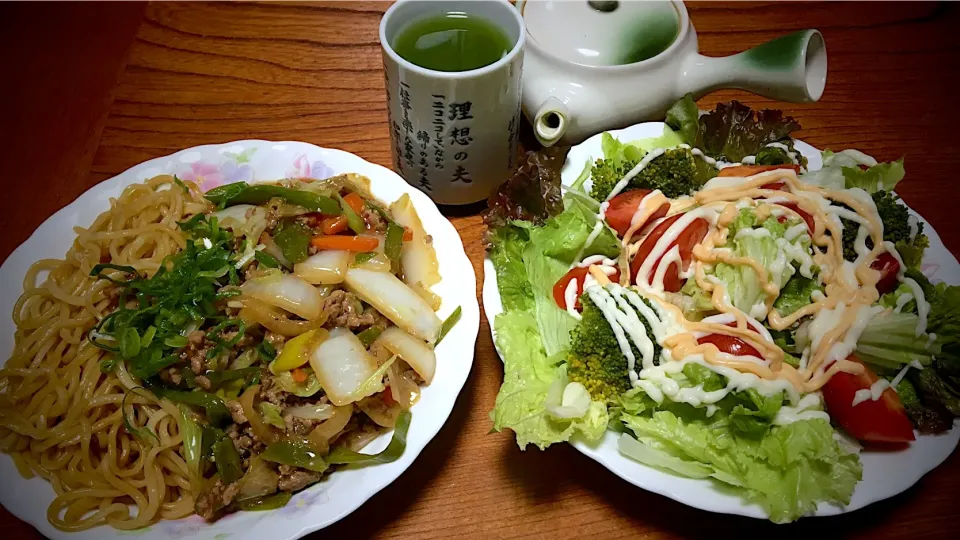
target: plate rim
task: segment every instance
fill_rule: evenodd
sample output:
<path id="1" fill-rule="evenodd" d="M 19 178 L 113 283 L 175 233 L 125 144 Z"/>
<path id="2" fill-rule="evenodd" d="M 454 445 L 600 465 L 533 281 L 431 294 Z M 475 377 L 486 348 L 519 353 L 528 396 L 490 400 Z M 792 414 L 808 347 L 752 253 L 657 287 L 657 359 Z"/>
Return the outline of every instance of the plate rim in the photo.
<path id="1" fill-rule="evenodd" d="M 430 403 L 431 414 L 439 418 L 435 425 L 428 428 L 422 443 L 412 445 L 408 437 L 405 454 L 409 454 L 409 461 L 371 482 L 362 494 L 329 517 L 300 525 L 298 531 L 282 538 L 296 539 L 329 526 L 352 514 L 406 472 L 447 423 L 472 371 L 480 323 L 480 305 L 477 299 L 477 279 L 473 264 L 466 252 L 460 233 L 427 195 L 407 182 L 393 170 L 341 149 L 322 147 L 308 142 L 292 140 L 240 139 L 185 148 L 132 165 L 116 175 L 90 186 L 71 201 L 48 216 L 0 263 L 0 278 L 10 273 L 16 283 L 14 297 L 19 297 L 22 292 L 23 273 L 16 271 L 16 263 L 27 256 L 28 245 L 39 243 L 48 234 L 44 229 L 55 228 L 58 221 L 69 220 L 70 209 L 79 204 L 89 204 L 103 208 L 100 212 L 107 211 L 110 197 L 107 193 L 146 180 L 137 176 L 138 171 L 144 171 L 188 153 L 222 153 L 232 147 L 293 145 L 370 168 L 377 177 L 363 173 L 371 180 L 371 190 L 376 192 L 375 182 L 389 182 L 410 196 L 421 218 L 424 209 L 437 220 L 432 236 L 439 231 L 456 242 L 444 250 L 442 257 L 449 260 L 456 274 L 457 288 L 473 293 L 458 295 L 455 300 L 463 310 L 454 331 L 465 334 L 457 341 L 461 362 L 450 366 L 460 366 L 447 387 L 457 387 L 449 402 Z M 104 525 L 78 532 L 67 532 L 54 528 L 45 517 L 45 507 L 42 516 L 36 519 L 7 504 L 2 504 L 9 512 L 45 536 L 52 538 L 78 538 L 85 533 L 95 532 L 100 537 L 123 537 L 150 529 L 160 523 L 171 523 L 178 520 L 160 520 L 141 530 L 123 531 Z M 0 504 L 12 495 L 7 484 L 0 492 Z M 279 517 L 278 510 L 263 513 L 264 518 Z M 468 277 L 473 289 L 461 286 Z M 4 452 L 1 459 L 12 463 L 12 458 Z M 322 482 L 303 490 L 321 489 Z M 33 481 L 17 475 L 16 482 Z M 46 480 L 40 479 L 48 485 L 52 501 L 53 489 Z M 4 357 L 0 366 L 5 365 L 10 357 Z M 270 180 L 253 180 L 254 184 Z M 303 517 L 286 520 L 297 522 Z M 261 520 L 249 524 L 255 527 Z M 183 519 L 196 517 L 192 514 Z"/>
<path id="2" fill-rule="evenodd" d="M 671 489 L 671 484 L 646 483 L 617 468 L 606 454 L 601 454 L 597 449 L 602 445 L 615 443 L 615 434 L 608 429 L 601 440 L 594 443 L 588 443 L 575 436 L 569 443 L 580 452 L 623 480 L 646 491 L 659 494 L 686 506 L 714 513 L 736 515 L 758 519 L 768 520 L 769 516 L 756 503 L 749 503 L 738 496 L 740 503 L 735 509 L 722 504 L 723 499 L 716 499 L 720 504 L 693 503 L 691 497 L 680 494 Z M 857 505 L 838 506 L 821 503 L 815 511 L 798 518 L 821 517 L 850 513 L 880 501 L 894 497 L 908 490 L 930 472 L 941 465 L 956 449 L 960 436 L 960 419 L 955 419 L 953 428 L 944 434 L 936 435 L 921 435 L 925 437 L 947 437 L 953 439 L 952 449 L 938 461 L 934 460 L 925 462 L 924 470 L 914 479 L 893 493 L 871 497 Z M 488 252 L 484 255 L 484 281 L 482 285 L 482 295 L 483 305 L 495 351 L 502 361 L 503 355 L 496 343 L 495 316 L 503 312 L 497 281 L 496 271 Z M 617 454 L 618 458 L 632 466 L 666 475 L 677 481 L 695 483 L 717 489 L 711 481 L 687 478 L 644 465 Z M 924 232 L 931 239 L 931 246 L 939 244 L 947 255 L 953 258 L 954 264 L 960 266 L 955 257 L 946 248 L 933 226 L 904 202 L 911 214 L 926 224 Z M 600 132 L 571 147 L 562 169 L 570 167 L 575 177 L 582 170 L 582 166 L 570 161 L 568 156 L 578 148 L 599 139 L 604 132 Z M 615 137 L 624 131 L 666 126 L 665 122 L 642 122 L 619 129 L 605 131 Z M 806 150 L 816 153 L 821 151 L 800 139 L 794 139 L 799 152 Z"/>

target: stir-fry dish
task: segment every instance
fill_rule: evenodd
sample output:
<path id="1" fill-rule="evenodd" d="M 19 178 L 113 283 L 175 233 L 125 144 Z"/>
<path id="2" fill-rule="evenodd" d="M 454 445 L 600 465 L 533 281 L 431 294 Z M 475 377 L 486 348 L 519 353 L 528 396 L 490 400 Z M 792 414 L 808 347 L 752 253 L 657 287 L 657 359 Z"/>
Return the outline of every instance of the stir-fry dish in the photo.
<path id="1" fill-rule="evenodd" d="M 496 429 L 512 428 L 521 447 L 533 443 L 541 448 L 576 437 L 598 441 L 608 429 L 619 433 L 619 452 L 641 463 L 685 477 L 711 479 L 763 508 L 775 522 L 791 521 L 815 510 L 819 503 L 846 505 L 863 473 L 859 454 L 864 447 L 902 448 L 920 434 L 950 430 L 960 410 L 960 287 L 932 283 L 919 269 L 929 239 L 892 190 L 904 176 L 903 160 L 883 164 L 856 150 L 822 153 L 823 167 L 812 171 L 788 135 L 801 126 L 778 111 L 754 111 L 734 101 L 702 115 L 689 95 L 671 108 L 661 138 L 627 142 L 602 134 L 603 158 L 586 164 L 578 180 L 561 191 L 556 157 L 535 156 L 492 198 L 487 239 L 504 310 L 495 320 L 496 341 L 505 363 L 505 378 L 492 415 Z"/>
<path id="2" fill-rule="evenodd" d="M 26 477 L 38 475 L 50 481 L 57 494 L 47 513 L 51 524 L 62 530 L 80 530 L 103 524 L 129 530 L 195 513 L 209 520 L 235 510 L 264 510 L 284 506 L 292 494 L 314 484 L 340 464 L 390 463 L 404 453 L 411 407 L 437 370 L 434 347 L 455 322 L 458 311 L 444 322 L 435 313 L 441 301 L 430 289 L 441 280 L 433 246 L 407 194 L 387 206 L 371 197 L 368 179 L 349 173 L 322 181 L 285 180 L 271 184 L 230 183 L 203 194 L 193 185 L 165 175 L 127 188 L 88 229 L 81 229 L 65 259 L 39 261 L 31 269 L 13 315 L 17 327 L 15 352 L 0 372 L 0 443 Z M 394 429 L 392 440 L 382 452 L 370 455 L 357 452 L 383 432 Z"/>

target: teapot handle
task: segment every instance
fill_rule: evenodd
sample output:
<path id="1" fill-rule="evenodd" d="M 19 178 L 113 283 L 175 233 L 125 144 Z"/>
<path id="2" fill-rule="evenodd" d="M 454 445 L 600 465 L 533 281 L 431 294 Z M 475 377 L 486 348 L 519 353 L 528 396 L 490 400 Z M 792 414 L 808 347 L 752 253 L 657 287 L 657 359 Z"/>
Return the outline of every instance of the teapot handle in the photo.
<path id="1" fill-rule="evenodd" d="M 538 141 L 545 147 L 550 147 L 562 138 L 567 129 L 570 119 L 570 114 L 565 104 L 555 97 L 549 97 L 542 104 L 534 116 L 532 124 L 534 133 Z"/>
<path id="2" fill-rule="evenodd" d="M 691 92 L 697 98 L 719 88 L 740 88 L 766 97 L 789 102 L 814 102 L 820 99 L 825 87 L 827 71 L 827 58 L 825 42 L 820 32 L 813 28 L 786 35 L 733 56 L 716 58 L 693 54 L 686 59 L 678 82 L 681 94 Z"/>

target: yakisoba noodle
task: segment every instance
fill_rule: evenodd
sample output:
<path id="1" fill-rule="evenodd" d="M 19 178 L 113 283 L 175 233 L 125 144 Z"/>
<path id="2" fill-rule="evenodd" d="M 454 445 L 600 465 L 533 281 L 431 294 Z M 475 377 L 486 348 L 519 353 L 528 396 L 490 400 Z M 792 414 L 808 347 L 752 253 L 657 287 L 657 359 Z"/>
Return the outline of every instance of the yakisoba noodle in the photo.
<path id="1" fill-rule="evenodd" d="M 11 455 L 23 476 L 39 475 L 51 483 L 57 495 L 48 510 L 48 520 L 60 530 L 75 531 L 105 524 L 121 529 L 137 529 L 158 520 L 179 518 L 195 513 L 211 520 L 233 511 L 278 508 L 340 464 L 394 461 L 402 455 L 411 407 L 437 368 L 432 347 L 443 330 L 428 289 L 439 281 L 435 252 L 407 195 L 387 206 L 369 196 L 368 180 L 351 174 L 322 180 L 288 180 L 262 185 L 233 184 L 202 194 L 168 176 L 128 187 L 88 229 L 81 229 L 64 260 L 42 260 L 30 267 L 12 317 L 17 327 L 15 351 L 0 373 L 0 448 Z M 389 428 L 395 430 L 395 442 L 375 457 L 356 452 Z M 374 306 L 400 303 L 407 309 L 382 313 Z M 351 291 L 342 287 L 351 278 Z"/>
<path id="2" fill-rule="evenodd" d="M 176 418 L 177 409 L 161 403 L 147 393 L 129 393 L 138 385 L 122 367 L 107 375 L 98 367 L 106 352 L 90 344 L 85 334 L 117 301 L 108 294 L 111 282 L 90 277 L 90 270 L 100 261 L 129 266 L 153 274 L 164 259 L 182 249 L 185 241 L 176 223 L 210 207 L 194 192 L 180 189 L 170 176 L 160 176 L 141 184 L 130 185 L 88 229 L 76 228 L 76 240 L 64 259 L 36 261 L 24 278 L 24 292 L 15 306 L 13 317 L 17 327 L 14 352 L 0 373 L 0 445 L 11 455 L 23 476 L 39 475 L 52 483 L 57 495 L 48 510 L 48 520 L 60 530 L 75 531 L 106 523 L 121 529 L 140 528 L 159 518 L 169 519 L 182 517 L 194 512 Z M 133 424 L 150 426 L 159 438 L 159 445 L 148 445 L 124 430 L 122 406 L 125 400 Z M 49 273 L 42 283 L 38 283 L 44 272 Z"/>

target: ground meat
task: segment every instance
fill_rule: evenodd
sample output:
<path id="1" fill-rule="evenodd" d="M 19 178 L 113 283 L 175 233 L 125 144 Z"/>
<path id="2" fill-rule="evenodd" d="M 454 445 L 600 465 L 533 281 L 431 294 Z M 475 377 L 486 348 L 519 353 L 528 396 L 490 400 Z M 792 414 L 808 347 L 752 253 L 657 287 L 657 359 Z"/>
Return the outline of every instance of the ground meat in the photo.
<path id="1" fill-rule="evenodd" d="M 255 340 L 253 336 L 249 333 L 245 333 L 240 339 L 234 347 L 234 349 L 242 351 L 248 348 L 254 344 Z"/>
<path id="2" fill-rule="evenodd" d="M 188 345 L 184 348 L 180 354 L 181 360 L 188 361 L 190 365 L 190 369 L 197 375 L 203 375 L 207 370 L 206 357 L 207 351 L 216 344 L 206 338 L 205 332 L 197 330 L 192 332 L 188 336 Z"/>
<path id="3" fill-rule="evenodd" d="M 387 229 L 387 223 L 379 213 L 365 204 L 360 214 L 363 219 L 368 225 L 371 230 L 378 233 L 385 233 Z"/>
<path id="4" fill-rule="evenodd" d="M 203 493 L 198 497 L 195 507 L 197 514 L 205 519 L 210 520 L 214 518 L 219 510 L 229 505 L 240 491 L 239 481 L 225 486 L 222 481 L 218 479 L 211 489 Z"/>
<path id="5" fill-rule="evenodd" d="M 199 375 L 194 379 L 198 386 L 204 390 L 209 391 L 212 387 L 212 383 L 208 377 L 204 375 Z"/>
<path id="6" fill-rule="evenodd" d="M 283 345 L 286 340 L 286 336 L 269 331 L 267 331 L 264 336 L 264 340 L 270 343 L 275 349 L 279 349 Z"/>
<path id="7" fill-rule="evenodd" d="M 308 435 L 318 425 L 323 421 L 300 418 L 287 415 L 284 419 L 286 423 L 286 431 L 289 433 L 294 433 L 300 435 Z"/>
<path id="8" fill-rule="evenodd" d="M 232 424 L 227 427 L 225 431 L 232 441 L 240 456 L 243 463 L 243 469 L 249 468 L 249 458 L 265 450 L 266 445 L 258 440 L 252 432 L 252 429 L 248 426 L 242 428 L 236 424 Z"/>
<path id="9" fill-rule="evenodd" d="M 271 403 L 279 407 L 284 408 L 292 405 L 292 399 L 297 397 L 287 392 L 274 382 L 273 376 L 266 376 L 261 382 L 261 386 L 259 398 L 263 401 Z"/>
<path id="10" fill-rule="evenodd" d="M 391 324 L 390 320 L 387 318 L 377 310 L 371 306 L 368 306 L 364 311 L 363 317 L 372 317 L 374 322 L 369 326 L 375 327 L 383 331 Z"/>
<path id="11" fill-rule="evenodd" d="M 244 282 L 252 279 L 259 273 L 260 269 L 258 261 L 254 260 L 244 270 Z"/>
<path id="12" fill-rule="evenodd" d="M 162 381 L 170 383 L 174 385 L 179 385 L 182 381 L 182 377 L 179 367 L 170 367 L 160 372 L 160 377 Z"/>
<path id="13" fill-rule="evenodd" d="M 281 218 L 279 210 L 280 206 L 279 199 L 272 199 L 267 207 L 267 213 L 266 220 L 267 224 L 264 233 L 272 233 L 277 227 Z M 261 239 L 260 243 L 264 243 Z"/>
<path id="14" fill-rule="evenodd" d="M 236 424 L 244 424 L 248 422 L 248 419 L 245 417 L 242 406 L 238 401 L 234 400 L 230 400 L 226 402 L 227 409 L 228 408 L 233 419 Z"/>
<path id="15" fill-rule="evenodd" d="M 317 397 L 303 398 L 296 395 L 285 391 L 282 387 L 275 383 L 274 376 L 267 374 L 261 381 L 259 400 L 271 403 L 283 409 L 290 407 L 299 406 L 314 403 L 322 403 L 326 402 L 326 397 L 321 397 L 318 401 Z"/>
<path id="16" fill-rule="evenodd" d="M 303 225 L 308 228 L 316 230 L 320 228 L 322 220 L 322 214 L 316 213 L 308 213 L 297 216 L 295 220 L 299 223 Z"/>
<path id="17" fill-rule="evenodd" d="M 278 469 L 280 474 L 278 485 L 279 490 L 287 492 L 296 492 L 320 480 L 321 474 L 316 472 L 284 465 L 280 465 Z"/>
<path id="18" fill-rule="evenodd" d="M 332 292 L 324 301 L 323 310 L 326 315 L 325 327 L 344 327 L 353 328 L 373 325 L 378 321 L 371 310 L 364 310 L 361 301 L 352 293 L 339 289 Z"/>

